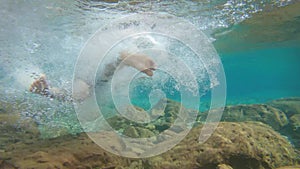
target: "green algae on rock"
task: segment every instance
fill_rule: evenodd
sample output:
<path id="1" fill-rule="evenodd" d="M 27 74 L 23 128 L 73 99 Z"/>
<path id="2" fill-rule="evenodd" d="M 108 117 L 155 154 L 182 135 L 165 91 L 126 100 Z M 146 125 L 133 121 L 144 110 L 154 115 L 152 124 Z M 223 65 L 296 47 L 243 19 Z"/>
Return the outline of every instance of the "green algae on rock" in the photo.
<path id="1" fill-rule="evenodd" d="M 205 143 L 201 144 L 198 141 L 199 134 L 203 126 L 194 127 L 183 141 L 166 153 L 151 158 L 143 159 L 129 159 L 114 155 L 105 151 L 91 141 L 84 133 L 77 136 L 65 136 L 47 140 L 36 140 L 34 144 L 30 145 L 22 144 L 11 144 L 14 148 L 6 152 L 6 159 L 1 159 L 0 168 L 3 168 L 9 164 L 14 168 L 33 168 L 39 169 L 57 167 L 62 169 L 75 168 L 109 168 L 130 169 L 135 168 L 144 169 L 187 168 L 214 169 L 218 167 L 224 167 L 236 169 L 244 168 L 255 169 L 268 169 L 282 166 L 295 165 L 297 161 L 297 155 L 293 148 L 288 141 L 268 126 L 261 123 L 251 122 L 244 122 L 240 123 L 232 122 L 221 122 L 210 138 Z"/>
<path id="2" fill-rule="evenodd" d="M 264 123 L 270 125 L 273 129 L 278 130 L 280 129 L 288 124 L 288 119 L 283 111 L 281 111 L 281 110 L 268 105 L 262 104 L 255 104 L 251 105 L 245 105 L 229 106 L 225 107 L 221 121 L 235 122 L 254 121 L 259 121 Z M 199 117 L 198 121 L 200 121 L 200 122 L 205 120 L 207 115 L 207 112 L 200 114 Z"/>
<path id="3" fill-rule="evenodd" d="M 268 104 L 281 110 L 285 112 L 288 118 L 289 123 L 285 126 L 281 128 L 280 128 L 279 132 L 286 136 L 288 136 L 290 141 L 294 144 L 296 148 L 300 148 L 300 98 L 282 98 L 284 99 L 280 99 L 272 101 L 269 103 Z"/>
<path id="4" fill-rule="evenodd" d="M 202 145 L 196 143 L 197 138 L 201 127 L 197 127 L 193 129 L 186 139 L 185 139 L 177 146 L 161 156 L 152 158 L 151 166 L 156 166 L 153 168 L 161 168 L 158 166 L 163 166 L 166 168 L 190 168 L 211 169 L 215 169 L 220 164 L 225 164 L 235 169 L 245 168 L 258 169 L 273 168 L 284 165 L 296 163 L 297 159 L 297 155 L 292 147 L 287 140 L 280 136 L 281 135 L 274 131 L 268 126 L 261 123 L 251 122 L 236 123 L 228 122 L 221 122 L 211 137 Z M 163 158 L 166 162 L 162 162 L 160 158 Z"/>
<path id="5" fill-rule="evenodd" d="M 40 135 L 36 124 L 29 121 L 21 125 L 22 129 L 14 126 L 19 123 L 19 116 L 15 114 L 0 113 L 1 124 L 0 127 L 1 132 L 0 163 L 0 169 L 19 168 L 31 168 L 35 169 L 52 168 L 70 169 L 71 168 L 104 168 L 127 169 L 137 168 L 142 169 L 188 168 L 211 169 L 238 169 L 242 168 L 255 169 L 269 169 L 284 166 L 290 166 L 298 164 L 299 158 L 295 149 L 286 139 L 276 132 L 269 126 L 259 122 L 238 122 L 240 121 L 259 120 L 265 123 L 272 125 L 282 131 L 292 124 L 298 124 L 296 115 L 300 113 L 295 111 L 288 121 L 279 106 L 275 108 L 269 105 L 248 105 L 230 106 L 225 109 L 223 120 L 231 120 L 237 122 L 221 122 L 212 135 L 205 143 L 201 144 L 197 141 L 202 128 L 202 124 L 195 126 L 187 136 L 176 146 L 165 153 L 157 156 L 145 159 L 129 159 L 114 155 L 105 151 L 89 139 L 84 133 L 77 135 L 67 135 L 49 139 L 39 139 Z M 135 137 L 151 137 L 159 133 L 157 126 L 162 123 L 137 124 L 119 119 L 121 117 L 109 118 L 116 129 L 124 128 L 122 132 L 135 133 Z M 171 117 L 183 118 L 176 115 L 174 107 L 179 106 L 176 102 L 169 101 L 167 105 L 167 110 L 162 113 L 154 113 L 156 118 L 171 124 L 168 118 Z M 126 151 L 130 148 L 123 141 L 116 138 L 114 133 L 108 132 L 100 137 L 110 142 L 115 142 L 119 149 Z M 166 138 L 157 137 L 153 140 L 153 144 L 158 144 L 182 131 L 180 127 L 172 127 L 165 135 Z M 142 151 L 143 147 L 139 147 L 135 152 Z"/>
<path id="6" fill-rule="evenodd" d="M 12 143 L 24 142 L 26 144 L 33 144 L 32 139 L 36 137 L 39 137 L 40 133 L 37 125 L 33 120 L 29 119 L 21 119 L 20 115 L 16 112 L 12 112 L 2 111 L 1 109 L 0 114 L 0 153 L 4 152 L 8 149 L 8 145 Z M 1 160 L 1 155 L 0 158 Z"/>
<path id="7" fill-rule="evenodd" d="M 259 121 L 266 124 L 270 125 L 273 129 L 285 136 L 286 135 L 296 148 L 300 148 L 300 98 L 283 98 L 266 103 L 268 104 L 263 104 L 243 105 L 229 106 L 225 107 L 223 115 L 221 121 L 234 122 L 255 121 Z M 207 112 L 199 114 L 198 120 L 201 124 L 206 118 Z"/>
<path id="8" fill-rule="evenodd" d="M 182 107 L 181 103 L 167 99 L 168 100 L 163 100 L 157 103 L 154 107 L 149 115 L 150 116 L 154 119 L 154 120 L 148 123 L 138 123 L 130 120 L 118 115 L 107 119 L 107 121 L 114 129 L 119 131 L 123 134 L 130 137 L 136 138 L 140 138 L 151 137 L 164 131 L 170 128 L 174 123 L 174 122 L 178 116 L 180 110 L 185 111 L 186 111 L 184 107 Z M 166 109 L 161 110 L 160 107 L 164 107 Z M 178 125 L 173 127 L 178 129 Z M 166 105 L 162 106 L 163 103 L 166 103 Z"/>
<path id="9" fill-rule="evenodd" d="M 300 169 L 300 166 L 284 166 L 286 167 L 275 168 L 278 169 Z"/>
<path id="10" fill-rule="evenodd" d="M 299 114 L 300 110 L 300 98 L 296 97 L 294 98 L 285 98 L 274 100 L 268 103 L 268 104 L 281 110 L 289 117 L 290 117 L 295 114 Z"/>

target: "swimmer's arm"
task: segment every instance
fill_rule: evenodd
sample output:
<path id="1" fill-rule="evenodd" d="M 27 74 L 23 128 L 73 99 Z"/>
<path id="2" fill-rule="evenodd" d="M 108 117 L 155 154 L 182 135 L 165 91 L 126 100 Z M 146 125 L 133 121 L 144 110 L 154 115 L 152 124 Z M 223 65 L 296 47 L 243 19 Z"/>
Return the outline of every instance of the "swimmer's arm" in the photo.
<path id="1" fill-rule="evenodd" d="M 124 64 L 128 66 L 132 67 L 144 73 L 149 76 L 153 76 L 153 71 L 157 70 L 156 69 L 156 65 L 153 59 L 147 55 L 142 53 L 140 53 L 130 54 L 129 52 L 125 51 L 124 51 L 120 53 L 120 57 L 123 62 L 124 60 Z"/>
<path id="2" fill-rule="evenodd" d="M 103 75 L 101 81 L 104 82 L 108 81 L 114 73 L 117 68 L 121 62 L 124 62 L 125 65 L 132 67 L 144 73 L 149 76 L 153 76 L 153 72 L 156 68 L 155 69 L 156 66 L 153 60 L 148 56 L 144 54 L 134 53 L 136 54 L 130 54 L 130 53 L 126 51 L 122 51 L 116 61 L 112 63 L 107 64 L 104 69 L 103 71 Z"/>
<path id="3" fill-rule="evenodd" d="M 102 82 L 107 82 L 113 75 L 118 66 L 122 63 L 123 61 L 125 65 L 132 67 L 144 73 L 149 76 L 152 76 L 155 69 L 155 64 L 153 60 L 151 58 L 144 54 L 129 54 L 131 53 L 122 51 L 116 61 L 112 63 L 110 63 L 106 65 L 104 70 L 103 71 L 103 75 L 101 81 Z M 73 92 L 74 98 L 71 97 L 67 92 L 62 89 L 51 87 L 50 86 L 46 79 L 46 75 L 41 75 L 39 78 L 32 83 L 29 89 L 30 92 L 35 93 L 52 98 L 60 100 L 68 101 L 72 101 L 72 99 L 83 99 L 87 97 L 90 93 L 90 85 L 84 81 L 82 80 L 77 81 L 75 84 L 81 85 L 77 88 L 81 90 L 74 93 Z"/>
<path id="4" fill-rule="evenodd" d="M 101 82 L 106 82 L 110 80 L 118 66 L 121 64 L 122 60 L 119 56 L 117 59 L 117 60 L 114 61 L 114 62 L 106 64 L 101 77 Z"/>

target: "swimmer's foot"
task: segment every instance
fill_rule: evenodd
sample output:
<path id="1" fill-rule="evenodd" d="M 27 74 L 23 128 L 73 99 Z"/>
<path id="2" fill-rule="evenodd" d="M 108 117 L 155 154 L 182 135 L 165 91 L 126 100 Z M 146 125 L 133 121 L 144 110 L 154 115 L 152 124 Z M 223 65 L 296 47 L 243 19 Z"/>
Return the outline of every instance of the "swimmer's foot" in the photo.
<path id="1" fill-rule="evenodd" d="M 36 93 L 41 95 L 50 96 L 49 87 L 49 85 L 47 81 L 46 82 L 46 77 L 43 73 L 41 76 L 30 85 L 29 91 L 33 93 Z"/>

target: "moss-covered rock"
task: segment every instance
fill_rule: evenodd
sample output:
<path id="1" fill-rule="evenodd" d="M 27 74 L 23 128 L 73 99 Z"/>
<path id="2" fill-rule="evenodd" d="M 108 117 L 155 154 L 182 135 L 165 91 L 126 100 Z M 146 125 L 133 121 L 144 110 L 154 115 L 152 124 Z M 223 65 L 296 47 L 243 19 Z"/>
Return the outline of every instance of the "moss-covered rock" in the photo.
<path id="1" fill-rule="evenodd" d="M 275 168 L 278 169 L 300 169 L 300 166 L 284 166 L 286 167 Z"/>
<path id="2" fill-rule="evenodd" d="M 124 130 L 123 134 L 129 137 L 136 138 L 140 137 L 139 136 L 139 134 L 135 127 L 131 126 L 128 127 Z"/>
<path id="3" fill-rule="evenodd" d="M 181 103 L 167 99 L 163 99 L 155 105 L 149 114 L 149 115 L 153 120 L 151 122 L 147 123 L 139 123 L 121 116 L 115 116 L 107 119 L 107 122 L 116 130 L 127 136 L 135 138 L 142 137 L 150 137 L 154 135 L 162 132 L 168 129 L 173 125 L 175 121 L 178 116 L 179 111 L 182 110 L 183 112 L 186 111 L 184 107 L 181 107 Z M 143 111 L 139 109 L 141 108 L 134 107 L 140 111 Z"/>
<path id="4" fill-rule="evenodd" d="M 200 132 L 202 131 L 202 125 L 195 126 L 187 136 L 177 145 L 167 152 L 151 158 L 143 159 L 129 159 L 114 155 L 105 151 L 89 139 L 85 134 L 61 136 L 57 138 L 47 139 L 39 139 L 39 133 L 27 129 L 29 128 L 36 129 L 36 124 L 24 121 L 21 123 L 18 114 L 12 114 L 2 113 L 0 116 L 0 139 L 9 138 L 5 140 L 0 140 L 1 145 L 0 150 L 0 169 L 17 168 L 71 168 L 104 168 L 129 169 L 136 168 L 140 169 L 145 168 L 150 169 L 183 168 L 213 169 L 217 168 L 222 169 L 239 169 L 243 168 L 252 169 L 270 169 L 285 166 L 292 166 L 297 164 L 298 160 L 298 156 L 292 145 L 283 137 L 267 125 L 257 122 L 221 122 L 209 139 L 201 145 L 198 141 Z M 146 124 L 140 123 L 136 123 L 118 116 L 108 119 L 116 128 L 122 129 L 122 133 L 134 138 L 143 138 L 158 135 L 156 139 L 149 139 L 151 144 L 162 144 L 179 133 L 185 130 L 182 126 L 173 125 L 170 130 L 164 131 L 164 137 L 159 138 L 158 131 L 163 130 L 157 127 L 165 125 L 169 127 L 173 120 L 169 118 L 183 118 L 174 113 L 179 108 L 178 103 L 169 101 L 162 117 L 158 116 L 153 122 Z M 290 123 L 286 124 L 281 110 L 268 105 L 244 105 L 226 108 L 223 119 L 239 121 L 251 121 L 259 119 L 263 122 L 272 124 L 275 127 L 289 131 L 297 132 L 290 129 L 290 124 L 299 125 L 298 112 L 289 117 Z M 124 140 L 114 138 L 115 132 L 106 132 L 97 139 L 109 139 L 108 143 L 113 142 L 116 149 L 123 151 L 129 151 L 129 148 Z M 143 152 L 142 147 L 130 147 L 137 150 L 133 152 Z"/>
<path id="5" fill-rule="evenodd" d="M 293 130 L 298 130 L 296 129 L 300 128 L 300 114 L 295 114 L 289 118 L 290 123 L 289 123 L 293 128 Z"/>
<path id="6" fill-rule="evenodd" d="M 289 137 L 289 140 L 294 144 L 296 148 L 300 148 L 300 98 L 282 98 L 284 99 L 280 99 L 269 102 L 268 104 L 279 109 L 285 113 L 287 117 L 289 122 L 288 125 L 286 125 L 278 130 L 279 132 L 288 137 Z"/>
<path id="7" fill-rule="evenodd" d="M 281 110 L 289 117 L 293 116 L 295 114 L 299 114 L 300 112 L 300 98 L 282 98 L 284 99 L 280 99 L 269 102 L 268 104 Z"/>
<path id="8" fill-rule="evenodd" d="M 234 169 L 230 166 L 225 164 L 222 164 L 218 165 L 216 169 Z"/>
<path id="9" fill-rule="evenodd" d="M 234 169 L 248 168 L 246 169 L 266 169 L 275 168 L 279 166 L 295 164 L 297 160 L 297 154 L 287 140 L 268 126 L 261 123 L 251 122 L 236 123 L 230 122 L 221 122 L 210 138 L 203 144 L 198 144 L 198 139 L 202 126 L 195 127 L 182 142 L 174 148 L 160 156 L 151 158 L 149 162 L 152 168 L 187 168 L 214 169 L 223 166 L 231 167 Z"/>
<path id="10" fill-rule="evenodd" d="M 288 124 L 288 119 L 283 111 L 281 111 L 281 110 L 268 105 L 262 104 L 255 104 L 253 105 L 247 105 L 229 106 L 225 107 L 221 121 L 235 122 L 254 121 L 259 121 L 269 125 L 276 130 L 280 130 L 280 129 Z M 200 114 L 198 121 L 205 121 L 207 114 L 207 112 Z"/>
<path id="11" fill-rule="evenodd" d="M 141 138 L 146 138 L 151 137 L 156 135 L 151 131 L 149 129 L 137 127 L 136 130 L 138 131 L 140 139 Z"/>
<path id="12" fill-rule="evenodd" d="M 22 119 L 18 113 L 16 112 L 12 112 L 8 113 L 7 111 L 1 111 L 0 114 L 0 152 L 5 150 L 9 144 L 14 143 L 22 142 L 28 144 L 32 144 L 33 137 L 34 138 L 38 138 L 40 135 L 37 124 L 32 120 L 27 118 L 28 119 Z"/>
<path id="13" fill-rule="evenodd" d="M 179 144 L 167 152 L 151 158 L 143 159 L 131 159 L 125 158 L 106 152 L 88 138 L 84 133 L 77 136 L 65 136 L 47 140 L 36 139 L 34 143 L 30 145 L 17 143 L 12 143 L 7 151 L 0 153 L 0 168 L 32 168 L 36 169 L 49 168 L 59 168 L 63 169 L 80 168 L 119 168 L 130 169 L 134 168 L 143 169 L 189 168 L 208 169 L 214 169 L 218 168 L 223 169 L 239 169 L 243 168 L 252 169 L 269 169 L 278 167 L 295 165 L 297 161 L 297 154 L 287 140 L 268 126 L 261 123 L 249 122 L 235 123 L 237 122 L 221 122 L 213 134 L 205 143 L 201 144 L 198 141 L 199 133 L 201 132 L 202 126 L 195 127 Z M 124 152 L 128 148 L 120 143 L 120 147 L 124 147 Z M 110 133 L 106 133 L 108 137 L 110 137 Z"/>

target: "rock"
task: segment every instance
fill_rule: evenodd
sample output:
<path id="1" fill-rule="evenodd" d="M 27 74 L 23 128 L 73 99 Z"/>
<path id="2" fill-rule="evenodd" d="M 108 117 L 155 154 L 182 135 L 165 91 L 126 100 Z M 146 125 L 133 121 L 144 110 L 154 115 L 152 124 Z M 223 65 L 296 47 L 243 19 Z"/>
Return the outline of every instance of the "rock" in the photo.
<path id="1" fill-rule="evenodd" d="M 51 139 L 43 140 L 36 139 L 34 144 L 30 145 L 15 143 L 11 145 L 13 148 L 5 152 L 5 160 L 0 163 L 0 168 L 9 165 L 13 168 L 81 168 L 122 168 L 126 169 L 137 168 L 160 169 L 171 168 L 189 168 L 210 169 L 230 167 L 237 169 L 243 168 L 258 169 L 268 169 L 282 166 L 295 165 L 297 160 L 297 155 L 292 147 L 287 140 L 274 131 L 268 126 L 261 123 L 251 122 L 243 122 L 239 123 L 231 122 L 222 122 L 208 140 L 201 145 L 198 141 L 199 134 L 203 126 L 197 126 L 176 146 L 167 152 L 151 158 L 140 160 L 124 158 L 112 154 L 103 150 L 89 139 L 84 133 L 77 136 L 65 136 Z M 109 143 L 114 140 L 114 136 L 108 134 L 105 142 Z M 123 151 L 125 147 L 120 142 L 120 149 L 117 149 Z M 104 137 L 101 133 L 97 139 Z M 111 137 L 111 141 L 107 140 Z"/>
<path id="2" fill-rule="evenodd" d="M 293 143 L 295 147 L 299 149 L 300 147 L 300 114 L 293 114 L 289 119 L 289 124 L 283 128 L 280 129 L 279 132 L 288 137 L 289 137 L 289 140 Z"/>
<path id="3" fill-rule="evenodd" d="M 108 149 L 113 149 L 115 151 L 123 151 L 126 147 L 126 146 L 123 141 L 119 136 L 118 133 L 116 133 L 112 131 L 104 131 L 100 132 L 91 132 L 87 134 L 92 137 L 94 141 L 96 141 L 97 144 L 101 144 L 101 147 L 107 150 Z"/>
<path id="4" fill-rule="evenodd" d="M 253 122 L 243 122 L 239 123 L 229 122 L 221 122 L 213 134 L 205 143 L 201 144 L 197 141 L 201 130 L 201 126 L 194 128 L 183 141 L 174 148 L 163 154 L 157 157 L 150 158 L 149 163 L 152 168 L 189 168 L 210 169 L 214 169 L 223 164 L 230 166 L 235 169 L 247 168 L 254 169 L 264 169 L 275 168 L 284 165 L 294 165 L 297 161 L 297 155 L 295 151 L 288 141 L 279 134 L 271 129 L 270 127 L 261 123 Z"/>
<path id="5" fill-rule="evenodd" d="M 139 127 L 135 127 L 131 126 L 127 128 L 126 128 L 123 133 L 125 135 L 129 137 L 136 138 L 146 138 L 154 136 L 155 134 L 148 129 Z"/>
<path id="6" fill-rule="evenodd" d="M 293 130 L 297 130 L 300 126 L 300 114 L 293 114 L 295 115 L 291 116 L 289 120 L 290 120 L 290 124 L 293 126 Z"/>
<path id="7" fill-rule="evenodd" d="M 285 99 L 280 99 L 272 101 L 266 104 L 247 105 L 229 106 L 225 108 L 221 121 L 239 122 L 246 121 L 259 121 L 269 125 L 274 129 L 284 135 L 288 137 L 290 141 L 294 144 L 296 148 L 300 148 L 300 98 L 283 98 Z M 198 121 L 203 122 L 206 118 L 207 112 L 199 114 Z"/>
<path id="8" fill-rule="evenodd" d="M 221 164 L 217 166 L 217 169 L 234 169 L 230 166 L 225 164 Z"/>
<path id="9" fill-rule="evenodd" d="M 157 121 L 154 123 L 155 127 L 155 129 L 159 131 L 160 132 L 162 132 L 168 129 L 172 124 L 169 122 L 161 120 Z"/>
<path id="10" fill-rule="evenodd" d="M 110 126 L 114 128 L 115 130 L 119 130 L 124 129 L 129 125 L 130 125 L 131 122 L 127 119 L 120 116 L 115 116 L 111 117 L 107 119 L 106 120 Z"/>
<path id="11" fill-rule="evenodd" d="M 144 128 L 136 127 L 138 128 L 136 128 L 139 134 L 139 137 L 142 138 L 146 138 L 154 136 L 155 134 L 149 130 Z"/>
<path id="12" fill-rule="evenodd" d="M 6 161 L 2 160 L 0 160 L 0 169 L 15 169 L 15 167 L 11 164 Z"/>
<path id="13" fill-rule="evenodd" d="M 300 166 L 284 166 L 286 167 L 275 168 L 278 169 L 300 169 Z"/>
<path id="14" fill-rule="evenodd" d="M 32 142 L 33 139 L 40 136 L 40 132 L 39 131 L 36 123 L 35 123 L 30 119 L 21 119 L 19 114 L 13 112 L 11 113 L 0 113 L 0 149 L 5 151 L 7 147 L 8 144 L 20 142 L 26 143 L 24 142 Z"/>
<path id="15" fill-rule="evenodd" d="M 54 156 L 55 155 L 51 154 L 41 151 L 39 151 L 34 153 L 24 157 L 24 158 L 18 161 L 15 165 L 19 168 L 34 168 L 38 169 L 57 168 L 66 168 L 69 166 L 73 166 L 77 164 L 78 162 L 72 154 L 68 152 L 61 152 L 58 154 Z"/>
<path id="16" fill-rule="evenodd" d="M 39 126 L 39 131 L 42 133 L 40 137 L 44 139 L 49 138 L 53 138 L 65 135 L 69 135 L 69 132 L 67 127 L 62 125 L 50 125 L 52 126 L 46 125 L 43 125 Z"/>
<path id="17" fill-rule="evenodd" d="M 268 104 L 281 110 L 289 117 L 293 116 L 295 114 L 299 114 L 300 112 L 300 98 L 282 98 L 284 99 L 280 99 L 269 102 Z"/>
<path id="18" fill-rule="evenodd" d="M 18 111 L 17 110 L 14 105 L 9 103 L 5 101 L 0 100 L 0 114 L 8 114 L 14 112 Z"/>
<path id="19" fill-rule="evenodd" d="M 289 137 L 290 141 L 294 144 L 296 148 L 300 148 L 300 98 L 282 98 L 284 99 L 280 99 L 269 102 L 268 104 L 281 110 L 285 113 L 287 117 L 289 122 L 288 125 L 285 126 L 281 128 L 278 131 L 284 135 Z"/>
<path id="20" fill-rule="evenodd" d="M 185 108 L 178 102 L 168 99 L 167 100 L 163 100 L 157 103 L 154 107 L 154 108 L 161 107 L 159 108 L 164 107 L 164 113 L 158 111 L 162 109 L 154 109 L 156 110 L 152 112 L 152 116 L 156 116 L 156 120 L 151 124 L 155 125 L 156 130 L 158 130 L 158 132 L 162 132 L 171 127 L 178 116 L 179 114 L 179 112 L 182 108 L 183 113 L 185 110 Z M 157 117 L 158 114 L 162 114 L 159 116 Z M 163 116 L 160 116 L 162 115 L 163 113 Z M 166 106 L 163 106 L 164 105 Z M 156 114 L 153 114 L 154 113 Z"/>
<path id="21" fill-rule="evenodd" d="M 144 127 L 147 129 L 151 130 L 155 130 L 155 125 L 154 125 L 150 123 L 151 124 L 148 124 Z"/>
<path id="22" fill-rule="evenodd" d="M 186 110 L 183 106 L 182 108 L 180 103 L 167 99 L 163 99 L 155 105 L 150 114 L 151 119 L 154 119 L 148 123 L 139 123 L 135 121 L 129 120 L 128 119 L 121 116 L 115 116 L 107 119 L 107 122 L 116 130 L 127 136 L 135 138 L 148 137 L 155 136 L 153 135 L 164 131 L 172 126 L 177 117 L 179 117 L 178 114 L 181 107 L 182 110 L 181 115 L 185 113 Z M 177 128 L 173 130 L 177 130 L 180 131 L 184 128 Z M 180 117 L 182 122 L 183 121 L 185 120 L 184 117 Z M 134 107 L 141 112 L 141 108 Z M 143 115 L 142 116 L 142 120 L 143 119 L 147 118 Z M 163 110 L 159 109 L 161 108 L 165 108 Z"/>
<path id="23" fill-rule="evenodd" d="M 1 113 L 0 116 L 0 126 L 3 130 L 3 128 L 8 128 L 14 130 L 16 130 L 17 124 L 20 119 L 20 118 L 17 114 Z"/>
<path id="24" fill-rule="evenodd" d="M 221 122 L 209 139 L 205 143 L 201 144 L 198 142 L 200 133 L 202 129 L 202 125 L 195 126 L 187 136 L 178 144 L 168 151 L 157 156 L 140 160 L 124 158 L 105 151 L 104 149 L 114 149 L 115 153 L 121 151 L 127 153 L 144 153 L 144 149 L 156 144 L 161 146 L 153 147 L 159 149 L 165 147 L 170 148 L 174 140 L 170 139 L 180 135 L 184 135 L 185 126 L 175 125 L 169 130 L 164 130 L 164 135 L 155 139 L 149 138 L 149 143 L 142 145 L 137 142 L 133 142 L 129 145 L 114 132 L 94 133 L 89 133 L 96 141 L 100 140 L 105 143 L 103 149 L 92 141 L 87 135 L 83 133 L 76 135 L 65 135 L 54 138 L 40 139 L 38 133 L 27 129 L 36 126 L 31 124 L 30 121 L 24 123 L 20 123 L 19 118 L 13 114 L 0 113 L 1 122 L 0 129 L 0 169 L 21 168 L 62 168 L 102 168 L 109 169 L 113 168 L 126 169 L 136 168 L 159 169 L 173 168 L 224 169 L 238 169 L 242 168 L 255 169 L 266 169 L 296 165 L 299 159 L 292 145 L 283 137 L 267 125 L 257 122 Z M 225 113 L 227 120 L 254 120 L 259 119 L 266 123 L 268 122 L 276 127 L 290 131 L 290 124 L 298 125 L 298 113 L 294 113 L 290 118 L 290 123 L 286 124 L 284 117 L 280 117 L 282 111 L 269 105 L 242 105 L 244 106 L 227 107 Z M 172 125 L 170 117 L 184 119 L 176 114 L 176 109 L 180 108 L 176 102 L 168 101 L 164 112 L 164 116 L 159 117 L 151 123 L 143 124 L 132 122 L 120 117 L 114 117 L 108 120 L 119 129 L 135 138 L 144 137 L 150 137 L 157 134 L 162 130 L 156 127 L 165 125 L 165 127 Z M 129 150 L 130 147 L 134 150 Z"/>
<path id="25" fill-rule="evenodd" d="M 123 134 L 129 137 L 136 138 L 140 137 L 139 136 L 139 134 L 138 131 L 134 128 L 136 127 L 131 126 L 129 127 L 128 127 L 124 130 Z"/>
<path id="26" fill-rule="evenodd" d="M 268 105 L 262 104 L 255 104 L 253 105 L 245 105 L 229 106 L 225 107 L 221 121 L 235 122 L 254 121 L 259 121 L 269 125 L 277 131 L 288 124 L 288 120 L 285 114 L 285 113 L 278 109 Z M 204 112 L 206 113 L 200 114 L 200 117 L 198 121 L 203 121 L 206 119 L 207 113 L 208 112 Z"/>
<path id="27" fill-rule="evenodd" d="M 255 104 L 253 105 L 245 105 L 229 106 L 225 107 L 221 121 L 235 122 L 254 121 L 259 121 L 269 125 L 274 129 L 278 131 L 283 127 L 287 125 L 288 124 L 288 120 L 284 112 L 278 109 L 268 105 L 262 104 Z M 207 113 L 208 112 L 204 112 L 206 113 L 200 114 L 200 120 L 197 121 L 203 121 L 206 119 Z"/>
<path id="28" fill-rule="evenodd" d="M 8 164 L 12 164 L 12 168 L 31 168 L 35 169 L 52 168 L 59 168 L 63 169 L 72 168 L 107 168 L 111 167 L 115 168 L 120 165 L 121 166 L 128 166 L 127 161 L 115 155 L 106 152 L 97 145 L 92 142 L 85 134 L 81 134 L 77 136 L 64 136 L 56 138 L 43 140 L 39 139 L 35 140 L 35 144 L 30 145 L 22 144 L 18 144 L 10 145 L 15 148 L 9 150 L 9 152 L 6 152 L 5 163 Z M 0 168 L 2 167 L 0 164 Z"/>

